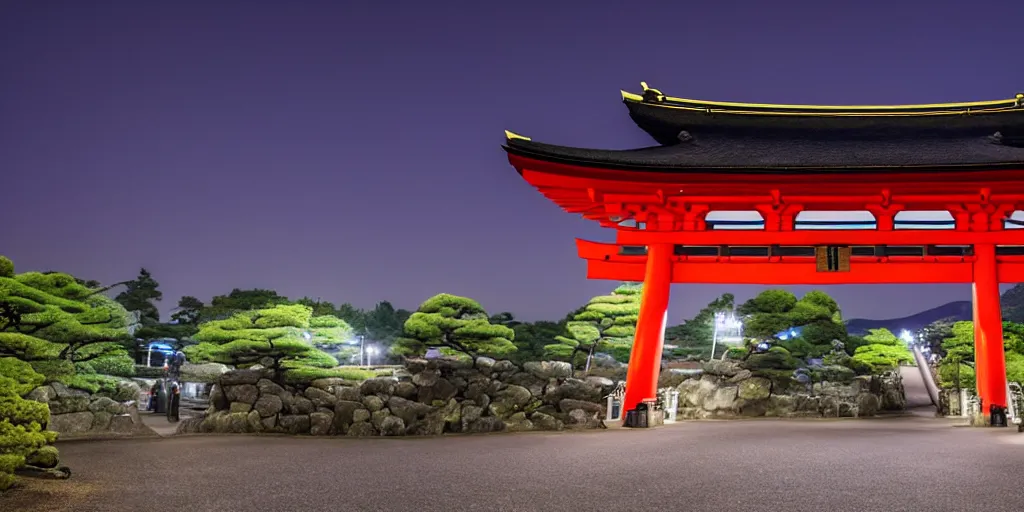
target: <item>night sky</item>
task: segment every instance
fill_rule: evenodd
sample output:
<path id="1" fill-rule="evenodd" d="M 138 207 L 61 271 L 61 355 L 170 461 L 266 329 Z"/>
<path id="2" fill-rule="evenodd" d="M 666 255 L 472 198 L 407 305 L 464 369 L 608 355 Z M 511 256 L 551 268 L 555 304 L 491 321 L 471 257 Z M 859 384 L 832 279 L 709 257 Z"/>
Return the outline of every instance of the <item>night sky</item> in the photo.
<path id="1" fill-rule="evenodd" d="M 409 309 L 434 293 L 446 292 L 475 297 L 491 312 L 507 310 L 524 319 L 558 318 L 615 284 L 585 279 L 585 264 L 575 256 L 574 237 L 610 241 L 612 233 L 560 210 L 520 179 L 500 149 L 505 128 L 554 144 L 615 148 L 650 146 L 653 142 L 629 120 L 618 90 L 638 91 L 641 79 L 671 95 L 711 100 L 824 104 L 893 104 L 1002 99 L 1024 90 L 1024 55 L 1021 51 L 1022 1 L 933 1 L 791 2 L 661 2 L 299 1 L 19 1 L 0 2 L 0 253 L 11 257 L 19 270 L 59 270 L 108 283 L 130 278 L 145 265 L 163 285 L 165 313 L 183 293 L 206 299 L 234 288 L 268 287 L 293 297 L 310 296 L 367 307 L 384 298 Z M 848 317 L 890 318 L 970 296 L 968 286 L 827 286 Z M 724 291 L 748 299 L 759 287 L 676 285 L 669 320 L 675 324 Z"/>

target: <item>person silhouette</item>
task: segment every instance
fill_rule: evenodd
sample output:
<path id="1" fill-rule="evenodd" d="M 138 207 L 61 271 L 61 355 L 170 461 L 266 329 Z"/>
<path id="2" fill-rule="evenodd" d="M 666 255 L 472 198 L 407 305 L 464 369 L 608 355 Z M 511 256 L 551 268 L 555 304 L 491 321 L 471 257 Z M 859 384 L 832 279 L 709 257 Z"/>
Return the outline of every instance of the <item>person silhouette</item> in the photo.
<path id="1" fill-rule="evenodd" d="M 177 351 L 169 357 L 165 368 L 169 376 L 176 380 L 180 377 L 181 367 L 186 363 L 186 357 L 181 350 Z"/>

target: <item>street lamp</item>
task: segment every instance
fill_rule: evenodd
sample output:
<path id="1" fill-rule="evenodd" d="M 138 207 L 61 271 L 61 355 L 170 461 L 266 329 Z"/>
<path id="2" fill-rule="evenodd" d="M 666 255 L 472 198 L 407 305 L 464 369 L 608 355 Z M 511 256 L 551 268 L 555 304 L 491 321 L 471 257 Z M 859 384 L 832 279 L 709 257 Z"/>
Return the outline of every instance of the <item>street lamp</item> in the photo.
<path id="1" fill-rule="evenodd" d="M 737 330 L 742 327 L 742 322 L 731 312 L 720 311 L 715 313 L 714 317 L 713 340 L 710 360 L 714 358 L 715 352 L 720 331 L 728 331 Z"/>
<path id="2" fill-rule="evenodd" d="M 364 356 L 364 335 L 357 335 L 355 339 L 351 339 L 345 343 L 351 345 L 357 345 L 358 343 L 359 349 L 358 355 L 359 357 L 359 366 L 363 366 Z"/>
<path id="3" fill-rule="evenodd" d="M 909 346 L 913 345 L 915 341 L 913 334 L 909 330 L 903 329 L 898 337 L 903 341 Z"/>
<path id="4" fill-rule="evenodd" d="M 357 336 L 359 342 L 360 352 L 359 351 L 360 357 L 359 362 L 360 366 L 363 366 L 364 354 L 364 336 L 362 335 Z"/>
<path id="5" fill-rule="evenodd" d="M 371 360 L 371 356 L 376 354 L 378 351 L 377 347 L 373 346 L 369 346 L 371 347 L 366 347 L 367 361 L 367 362 L 366 366 L 370 366 L 372 365 Z"/>

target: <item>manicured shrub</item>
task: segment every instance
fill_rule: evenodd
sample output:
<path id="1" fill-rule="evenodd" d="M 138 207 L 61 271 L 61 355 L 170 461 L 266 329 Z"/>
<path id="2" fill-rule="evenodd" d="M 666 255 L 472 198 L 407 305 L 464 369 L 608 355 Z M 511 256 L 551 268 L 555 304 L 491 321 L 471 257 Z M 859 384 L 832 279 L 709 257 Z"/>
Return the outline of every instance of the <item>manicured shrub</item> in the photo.
<path id="1" fill-rule="evenodd" d="M 440 294 L 427 299 L 405 323 L 403 335 L 392 349 L 396 354 L 410 356 L 423 355 L 429 347 L 443 347 L 449 350 L 460 352 L 474 358 L 479 355 L 502 355 L 516 352 L 516 347 L 512 341 L 515 334 L 512 329 L 503 325 L 491 323 L 486 312 L 478 302 L 468 298 L 447 294 Z"/>
<path id="2" fill-rule="evenodd" d="M 57 465 L 57 450 L 50 445 L 56 440 L 56 433 L 44 430 L 49 420 L 49 410 L 47 404 L 25 399 L 22 397 L 44 381 L 44 376 L 35 372 L 29 364 L 14 358 L 0 358 L 0 491 L 8 488 L 15 483 L 13 472 L 27 464 L 43 463 Z"/>
<path id="3" fill-rule="evenodd" d="M 240 368 L 246 368 L 258 364 L 277 370 L 305 367 L 331 368 L 339 364 L 333 357 L 317 349 L 308 338 L 312 309 L 302 305 L 278 305 L 273 307 L 238 313 L 227 319 L 210 321 L 200 325 L 199 331 L 192 338 L 199 343 L 185 348 L 184 351 L 189 361 L 196 363 L 207 362 L 216 362 Z"/>

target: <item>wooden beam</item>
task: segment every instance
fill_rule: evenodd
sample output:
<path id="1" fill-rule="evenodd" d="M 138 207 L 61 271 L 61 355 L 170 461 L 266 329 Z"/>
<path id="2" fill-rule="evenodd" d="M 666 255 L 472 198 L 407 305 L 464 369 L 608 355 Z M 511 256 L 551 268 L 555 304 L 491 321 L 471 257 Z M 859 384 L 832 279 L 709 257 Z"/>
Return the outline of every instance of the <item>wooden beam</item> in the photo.
<path id="1" fill-rule="evenodd" d="M 673 284 L 746 284 L 769 285 L 826 285 L 849 284 L 930 284 L 971 283 L 973 279 L 973 266 L 972 262 L 948 263 L 913 263 L 899 262 L 859 264 L 853 261 L 848 272 L 818 272 L 811 257 L 806 262 L 792 263 L 753 262 L 703 263 L 691 261 L 678 261 L 673 264 Z M 627 281 L 642 281 L 644 273 L 644 258 L 638 257 L 638 263 L 592 260 L 587 262 L 587 278 Z M 999 263 L 999 282 L 1024 282 L 1024 263 Z"/>
<path id="2" fill-rule="evenodd" d="M 673 283 L 792 285 L 973 283 L 974 256 L 929 256 L 851 257 L 849 268 L 841 272 L 821 272 L 817 270 L 816 259 L 811 256 L 725 256 L 675 256 L 673 260 Z M 621 255 L 617 245 L 577 240 L 578 255 L 587 261 L 587 278 L 592 279 L 638 281 L 643 279 L 646 260 L 646 255 Z M 1013 283 L 1024 282 L 1024 256 L 1018 255 L 997 256 L 997 272 L 1000 283 Z"/>

